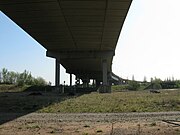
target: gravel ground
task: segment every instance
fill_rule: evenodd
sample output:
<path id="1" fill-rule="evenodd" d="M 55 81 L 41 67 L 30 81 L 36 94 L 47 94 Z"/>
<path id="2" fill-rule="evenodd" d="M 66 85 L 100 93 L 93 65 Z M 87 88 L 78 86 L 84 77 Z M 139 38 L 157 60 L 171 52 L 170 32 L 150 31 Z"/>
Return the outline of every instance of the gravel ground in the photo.
<path id="1" fill-rule="evenodd" d="M 46 135 L 54 134 L 61 135 L 180 135 L 180 126 L 169 124 L 161 120 L 173 120 L 180 121 L 180 112 L 153 112 L 151 113 L 69 113 L 65 114 L 61 113 L 57 114 L 53 113 L 31 113 L 26 115 L 15 113 L 0 113 L 0 135 L 37 135 L 41 134 Z"/>
<path id="2" fill-rule="evenodd" d="M 0 121 L 15 117 L 22 116 L 22 117 L 17 118 L 16 121 L 30 120 L 35 121 L 50 121 L 69 122 L 79 122 L 83 121 L 98 122 L 111 122 L 118 121 L 116 122 L 127 121 L 146 120 L 146 121 L 161 120 L 171 119 L 172 120 L 180 120 L 180 112 L 147 112 L 145 113 L 56 113 L 31 113 L 23 116 L 23 114 L 15 113 L 0 113 Z"/>

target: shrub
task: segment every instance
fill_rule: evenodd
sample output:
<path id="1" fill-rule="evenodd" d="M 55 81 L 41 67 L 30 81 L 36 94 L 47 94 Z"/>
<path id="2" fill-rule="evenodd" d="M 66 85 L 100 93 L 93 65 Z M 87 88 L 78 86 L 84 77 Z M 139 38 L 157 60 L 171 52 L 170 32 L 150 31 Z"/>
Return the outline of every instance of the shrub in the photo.
<path id="1" fill-rule="evenodd" d="M 153 89 L 162 89 L 162 88 L 161 84 L 156 82 L 157 83 L 153 83 Z"/>
<path id="2" fill-rule="evenodd" d="M 129 83 L 128 88 L 130 90 L 138 90 L 140 88 L 140 84 L 138 82 L 134 81 L 129 81 L 128 85 Z"/>
<path id="3" fill-rule="evenodd" d="M 33 84 L 34 85 L 40 86 L 44 86 L 48 84 L 47 83 L 42 77 L 38 77 L 34 79 Z"/>

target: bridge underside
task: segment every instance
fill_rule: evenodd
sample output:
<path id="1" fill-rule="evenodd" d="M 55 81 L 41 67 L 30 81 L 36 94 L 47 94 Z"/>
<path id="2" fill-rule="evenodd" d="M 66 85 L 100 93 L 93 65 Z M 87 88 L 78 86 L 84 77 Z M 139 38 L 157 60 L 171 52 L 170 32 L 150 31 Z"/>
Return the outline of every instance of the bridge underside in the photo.
<path id="1" fill-rule="evenodd" d="M 83 79 L 89 78 L 90 79 L 95 79 L 99 81 L 103 81 L 104 85 L 107 85 L 108 75 L 111 71 L 111 67 L 114 54 L 119 35 L 132 0 L 25 0 L 15 0 L 17 1 L 9 0 L 0 1 L 0 10 L 3 12 L 22 28 L 35 39 L 45 48 L 47 49 L 47 56 L 55 58 L 57 60 L 56 64 L 56 69 L 58 70 L 58 64 L 62 64 L 68 73 L 76 75 L 78 78 Z M 56 79 L 56 85 L 59 84 L 57 76 Z M 60 73 L 57 70 L 56 76 Z"/>

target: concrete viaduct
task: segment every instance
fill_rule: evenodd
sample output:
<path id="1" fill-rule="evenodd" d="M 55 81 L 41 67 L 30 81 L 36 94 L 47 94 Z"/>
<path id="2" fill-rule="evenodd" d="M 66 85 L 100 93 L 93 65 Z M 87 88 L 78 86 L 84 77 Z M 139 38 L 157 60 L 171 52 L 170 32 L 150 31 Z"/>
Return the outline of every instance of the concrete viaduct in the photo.
<path id="1" fill-rule="evenodd" d="M 0 10 L 4 13 L 36 40 L 45 48 L 47 49 L 46 55 L 56 59 L 56 70 L 55 85 L 58 86 L 60 82 L 60 63 L 66 70 L 66 72 L 70 74 L 71 82 L 70 80 L 72 86 L 72 74 L 74 74 L 77 79 L 81 79 L 84 83 L 88 83 L 90 79 L 95 79 L 98 86 L 102 81 L 102 85 L 101 92 L 109 92 L 111 88 L 109 88 L 111 80 L 116 80 L 120 79 L 112 73 L 112 61 L 115 54 L 115 50 L 120 33 L 125 19 L 132 1 L 133 0 L 0 0 Z"/>

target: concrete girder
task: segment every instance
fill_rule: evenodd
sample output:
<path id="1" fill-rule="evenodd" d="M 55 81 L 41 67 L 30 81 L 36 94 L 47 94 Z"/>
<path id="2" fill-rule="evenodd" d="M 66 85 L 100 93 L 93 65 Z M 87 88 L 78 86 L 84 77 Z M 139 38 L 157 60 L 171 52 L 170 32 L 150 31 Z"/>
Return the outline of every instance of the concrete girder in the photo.
<path id="1" fill-rule="evenodd" d="M 80 51 L 74 52 L 76 51 L 57 52 L 47 51 L 46 54 L 46 56 L 59 59 L 86 59 L 101 58 L 105 58 L 112 57 L 116 54 L 115 53 L 114 51 Z"/>

